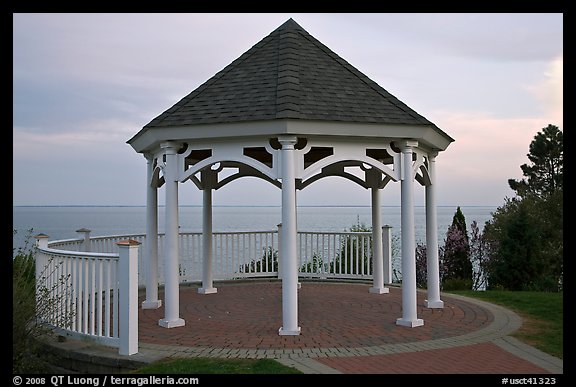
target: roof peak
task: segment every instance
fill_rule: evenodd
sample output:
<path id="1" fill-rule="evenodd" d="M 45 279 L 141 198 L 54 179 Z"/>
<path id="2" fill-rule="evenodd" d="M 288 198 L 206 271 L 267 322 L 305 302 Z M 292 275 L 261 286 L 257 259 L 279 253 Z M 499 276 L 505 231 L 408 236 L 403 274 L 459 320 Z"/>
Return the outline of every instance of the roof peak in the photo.
<path id="1" fill-rule="evenodd" d="M 278 26 L 277 30 L 304 30 L 294 19 L 290 18 L 288 20 L 279 27 Z"/>

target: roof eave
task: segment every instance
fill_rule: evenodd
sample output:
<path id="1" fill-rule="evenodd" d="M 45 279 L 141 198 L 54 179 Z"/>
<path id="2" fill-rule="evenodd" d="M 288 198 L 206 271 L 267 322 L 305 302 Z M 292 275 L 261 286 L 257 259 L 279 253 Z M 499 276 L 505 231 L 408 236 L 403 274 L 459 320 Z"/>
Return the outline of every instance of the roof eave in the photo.
<path id="1" fill-rule="evenodd" d="M 262 121 L 246 121 L 230 123 L 208 124 L 203 124 L 184 126 L 156 127 L 148 127 L 139 132 L 127 142 L 137 153 L 145 153 L 157 149 L 160 143 L 167 141 L 204 141 L 232 139 L 243 139 L 259 137 L 269 138 L 284 134 L 290 134 L 304 137 L 343 138 L 367 138 L 412 139 L 417 140 L 426 148 L 443 151 L 455 140 L 433 125 L 417 125 L 324 121 L 284 119 Z"/>

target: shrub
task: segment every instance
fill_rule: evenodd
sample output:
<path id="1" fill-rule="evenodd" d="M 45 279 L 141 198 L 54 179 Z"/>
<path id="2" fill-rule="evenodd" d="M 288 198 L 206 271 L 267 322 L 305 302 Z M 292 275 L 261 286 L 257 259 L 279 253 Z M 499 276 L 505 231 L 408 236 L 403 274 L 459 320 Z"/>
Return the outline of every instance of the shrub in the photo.
<path id="1" fill-rule="evenodd" d="M 51 327 L 43 317 L 50 316 L 51 320 L 56 322 L 61 326 L 65 327 L 71 323 L 73 316 L 73 312 L 65 312 L 66 308 L 61 308 L 62 304 L 69 294 L 71 288 L 68 276 L 61 276 L 48 286 L 42 280 L 54 273 L 58 268 L 58 264 L 48 265 L 38 273 L 39 281 L 36 280 L 36 264 L 33 251 L 30 244 L 32 230 L 29 230 L 24 246 L 13 250 L 12 272 L 13 302 L 13 373 L 40 373 L 51 372 L 51 368 L 45 362 L 40 355 L 40 343 L 39 339 L 51 332 Z"/>
<path id="2" fill-rule="evenodd" d="M 443 285 L 443 290 L 447 291 L 460 290 L 471 290 L 473 282 L 472 279 L 465 279 L 455 278 L 453 279 L 448 279 L 444 280 Z"/>
<path id="3" fill-rule="evenodd" d="M 341 240 L 340 250 L 334 261 L 330 263 L 329 272 L 336 274 L 355 274 L 368 273 L 372 272 L 372 236 L 361 238 L 355 235 L 349 235 Z M 372 228 L 358 221 L 358 223 L 350 228 L 349 232 L 371 232 Z"/>
<path id="4" fill-rule="evenodd" d="M 13 250 L 12 272 L 13 306 L 13 310 L 12 314 L 13 318 L 13 373 L 35 373 L 47 371 L 43 365 L 38 359 L 38 346 L 34 338 L 39 333 L 36 322 L 35 269 L 35 262 L 34 257 L 29 245 L 30 239 L 28 235 L 24 247 Z M 31 235 L 32 230 L 28 231 Z"/>
<path id="5" fill-rule="evenodd" d="M 266 270 L 276 272 L 278 271 L 278 251 L 273 249 L 270 245 L 269 247 L 263 248 L 263 254 L 261 259 L 257 260 L 253 260 L 250 262 L 240 266 L 240 273 L 253 273 L 266 272 Z"/>
<path id="6" fill-rule="evenodd" d="M 317 253 L 313 253 L 312 259 L 309 263 L 303 264 L 300 268 L 300 272 L 303 273 L 318 274 L 325 270 L 325 265 L 322 259 Z"/>

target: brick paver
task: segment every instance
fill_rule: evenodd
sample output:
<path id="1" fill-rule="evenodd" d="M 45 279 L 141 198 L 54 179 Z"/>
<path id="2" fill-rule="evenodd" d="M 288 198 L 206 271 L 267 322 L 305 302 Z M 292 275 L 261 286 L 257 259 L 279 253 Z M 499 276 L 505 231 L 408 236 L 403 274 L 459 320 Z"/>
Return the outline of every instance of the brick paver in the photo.
<path id="1" fill-rule="evenodd" d="M 316 361 L 335 369 L 343 373 L 354 374 L 508 374 L 548 374 L 548 371 L 530 362 L 514 356 L 492 343 L 481 343 L 471 345 L 442 349 L 385 355 L 349 357 L 343 358 L 317 358 Z"/>
<path id="2" fill-rule="evenodd" d="M 425 320 L 425 325 L 416 329 L 396 325 L 396 319 L 402 316 L 401 301 L 401 289 L 391 288 L 389 294 L 372 294 L 368 292 L 369 284 L 355 284 L 303 283 L 299 293 L 299 323 L 302 329 L 300 336 L 278 336 L 278 330 L 282 324 L 281 283 L 219 284 L 217 294 L 202 295 L 197 293 L 196 287 L 182 287 L 180 294 L 180 315 L 187 323 L 183 327 L 168 329 L 158 326 L 158 320 L 164 316 L 164 308 L 153 310 L 140 310 L 140 342 L 200 347 L 277 349 L 361 347 L 424 341 L 463 335 L 487 326 L 492 322 L 493 316 L 487 309 L 456 299 L 446 299 L 444 309 L 429 309 L 424 306 L 425 294 L 418 294 L 418 317 Z"/>

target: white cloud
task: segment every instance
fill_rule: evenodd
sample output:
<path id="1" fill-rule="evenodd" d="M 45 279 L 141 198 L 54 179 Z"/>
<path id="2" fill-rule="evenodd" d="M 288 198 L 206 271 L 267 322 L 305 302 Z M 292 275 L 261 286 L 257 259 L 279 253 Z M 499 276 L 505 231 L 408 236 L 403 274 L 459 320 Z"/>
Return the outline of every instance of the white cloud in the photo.
<path id="1" fill-rule="evenodd" d="M 562 129 L 563 125 L 563 55 L 560 55 L 549 62 L 540 80 L 534 84 L 525 87 L 543 106 L 544 112 L 550 118 L 550 123 L 558 126 Z"/>
<path id="2" fill-rule="evenodd" d="M 455 140 L 437 159 L 439 182 L 439 196 L 445 204 L 453 204 L 464 200 L 466 205 L 501 205 L 505 197 L 514 196 L 507 183 L 508 179 L 518 179 L 523 177 L 520 165 L 530 162 L 527 157 L 529 146 L 535 135 L 550 123 L 548 117 L 523 117 L 501 118 L 488 113 L 470 112 L 455 112 L 437 111 L 432 113 L 433 121 L 448 132 Z"/>
<path id="3" fill-rule="evenodd" d="M 43 131 L 39 128 L 13 127 L 13 159 L 16 164 L 21 159 L 34 160 L 42 160 L 48 155 L 64 159 L 76 157 L 82 160 L 92 156 L 96 158 L 110 154 L 117 150 L 128 153 L 134 150 L 125 144 L 128 139 L 141 129 L 133 122 L 111 119 L 76 123 L 78 128 L 54 133 Z"/>

